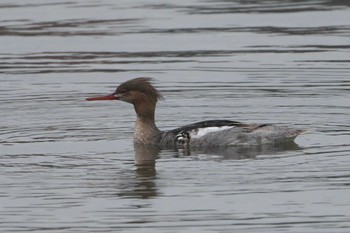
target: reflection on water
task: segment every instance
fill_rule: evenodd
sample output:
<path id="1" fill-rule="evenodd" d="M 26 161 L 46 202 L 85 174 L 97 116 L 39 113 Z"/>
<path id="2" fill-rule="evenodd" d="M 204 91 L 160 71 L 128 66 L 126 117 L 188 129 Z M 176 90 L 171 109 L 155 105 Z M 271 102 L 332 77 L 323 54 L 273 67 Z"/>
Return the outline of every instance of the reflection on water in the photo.
<path id="1" fill-rule="evenodd" d="M 133 195 L 137 195 L 142 198 L 149 198 L 157 196 L 157 188 L 154 182 L 156 178 L 156 160 L 159 156 L 159 150 L 157 147 L 141 146 L 134 146 L 135 152 L 136 180 L 139 182 L 137 188 L 133 191 Z"/>
<path id="2" fill-rule="evenodd" d="M 156 184 L 157 174 L 155 166 L 155 160 L 153 160 L 153 164 L 149 163 L 145 164 L 137 164 L 135 170 L 127 175 L 123 174 L 123 180 L 119 181 L 117 187 L 117 195 L 124 198 L 138 198 L 143 199 L 154 198 L 158 195 L 159 191 Z"/>
<path id="3" fill-rule="evenodd" d="M 296 143 L 291 142 L 277 145 L 261 145 L 254 147 L 229 147 L 205 148 L 193 150 L 188 149 L 170 150 L 164 150 L 163 152 L 156 146 L 134 145 L 135 153 L 135 173 L 131 172 L 127 175 L 123 175 L 123 179 L 121 184 L 118 184 L 118 196 L 130 198 L 139 198 L 144 199 L 151 198 L 155 198 L 159 193 L 156 182 L 157 177 L 156 166 L 156 160 L 160 158 L 161 154 L 168 154 L 175 158 L 180 158 L 186 156 L 192 156 L 191 159 L 195 160 L 205 157 L 205 160 L 212 161 L 247 159 L 253 159 L 260 155 L 266 155 L 270 156 L 302 149 Z"/>
<path id="4" fill-rule="evenodd" d="M 254 146 L 245 147 L 247 146 L 224 147 L 213 148 L 211 147 L 192 150 L 189 148 L 179 150 L 180 154 L 184 156 L 203 154 L 219 156 L 224 160 L 229 159 L 251 159 L 257 156 L 262 155 L 272 155 L 284 152 L 292 151 L 297 150 L 302 150 L 294 141 L 289 143 L 285 143 L 274 145 L 269 144 L 265 144 Z"/>
<path id="5" fill-rule="evenodd" d="M 349 203 L 350 163 L 349 124 L 349 39 L 350 34 L 349 1 L 333 0 L 296 1 L 292 0 L 232 1 L 124 1 L 101 0 L 95 1 L 47 1 L 35 0 L 21 1 L 3 0 L 0 4 L 0 200 L 1 232 L 38 231 L 71 232 L 280 232 L 349 232 L 350 224 Z M 132 134 L 135 118 L 133 109 L 117 101 L 91 105 L 84 101 L 85 97 L 112 90 L 123 81 L 140 76 L 155 77 L 157 86 L 167 98 L 157 109 L 157 123 L 160 128 L 166 130 L 203 120 L 224 119 L 253 123 L 275 123 L 314 130 L 297 138 L 296 143 L 274 146 L 262 145 L 257 147 L 209 148 L 198 150 L 162 150 L 150 147 L 133 147 Z"/>

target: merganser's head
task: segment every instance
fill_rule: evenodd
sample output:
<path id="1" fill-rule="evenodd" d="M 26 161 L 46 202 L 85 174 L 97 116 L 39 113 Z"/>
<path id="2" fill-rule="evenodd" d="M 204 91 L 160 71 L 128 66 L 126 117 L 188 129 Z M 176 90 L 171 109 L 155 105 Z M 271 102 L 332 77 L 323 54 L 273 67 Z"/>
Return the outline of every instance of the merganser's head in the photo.
<path id="1" fill-rule="evenodd" d="M 104 96 L 89 98 L 85 99 L 89 101 L 106 100 L 119 100 L 133 104 L 140 104 L 145 102 L 149 102 L 155 105 L 158 100 L 163 100 L 163 97 L 159 91 L 155 89 L 151 83 L 152 79 L 153 78 L 141 77 L 139 78 L 131 79 L 119 85 L 114 93 Z"/>

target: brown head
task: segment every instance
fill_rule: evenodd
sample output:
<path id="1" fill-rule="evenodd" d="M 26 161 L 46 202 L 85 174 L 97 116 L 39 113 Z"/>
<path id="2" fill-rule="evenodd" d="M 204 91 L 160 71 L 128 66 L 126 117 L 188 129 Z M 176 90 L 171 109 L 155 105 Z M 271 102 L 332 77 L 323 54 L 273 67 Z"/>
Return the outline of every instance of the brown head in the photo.
<path id="1" fill-rule="evenodd" d="M 118 86 L 115 92 L 109 95 L 99 97 L 87 98 L 86 100 L 90 101 L 105 100 L 120 100 L 129 103 L 133 104 L 138 115 L 142 115 L 150 111 L 154 113 L 154 109 L 156 104 L 158 100 L 163 100 L 163 97 L 159 91 L 155 89 L 155 87 L 151 84 L 152 78 L 142 77 L 138 78 L 132 79 L 123 83 Z"/>

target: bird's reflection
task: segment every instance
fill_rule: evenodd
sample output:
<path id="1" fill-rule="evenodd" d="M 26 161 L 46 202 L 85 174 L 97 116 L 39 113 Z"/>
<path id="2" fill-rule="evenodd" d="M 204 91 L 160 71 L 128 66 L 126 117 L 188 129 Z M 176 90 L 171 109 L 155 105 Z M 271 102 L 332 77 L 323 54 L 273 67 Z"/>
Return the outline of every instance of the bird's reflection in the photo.
<path id="1" fill-rule="evenodd" d="M 156 183 L 155 185 L 156 173 L 155 164 L 158 157 L 160 151 L 157 147 L 143 146 L 135 146 L 135 158 L 136 174 L 136 178 L 138 182 L 137 190 L 140 197 L 144 198 L 148 198 L 156 196 L 157 194 Z"/>
<path id="2" fill-rule="evenodd" d="M 153 146 L 135 145 L 135 171 L 133 175 L 129 175 L 127 180 L 124 180 L 122 191 L 118 195 L 125 197 L 146 199 L 154 197 L 158 195 L 158 191 L 155 183 L 156 175 L 155 163 L 160 151 L 159 148 Z"/>
<path id="3" fill-rule="evenodd" d="M 160 152 L 160 148 L 156 146 L 142 145 L 135 144 L 134 146 L 135 154 L 135 164 L 138 169 L 143 169 L 147 167 L 149 168 L 152 167 L 154 168 L 155 166 L 155 162 L 158 157 Z"/>
<path id="4" fill-rule="evenodd" d="M 264 144 L 253 146 L 245 146 L 225 147 L 191 148 L 185 148 L 178 150 L 178 156 L 188 156 L 203 155 L 208 155 L 207 157 L 210 161 L 211 155 L 217 160 L 218 156 L 222 158 L 222 160 L 227 160 L 232 159 L 230 160 L 245 159 L 254 158 L 260 155 L 274 155 L 278 153 L 290 151 L 300 150 L 299 145 L 294 142 L 287 142 L 289 143 L 271 144 Z"/>
<path id="5" fill-rule="evenodd" d="M 301 149 L 296 143 L 292 142 L 290 143 L 275 145 L 261 145 L 253 147 L 228 147 L 206 148 L 199 148 L 171 149 L 173 150 L 165 149 L 162 150 L 158 147 L 152 146 L 134 145 L 135 155 L 135 166 L 134 175 L 128 180 L 128 184 L 119 195 L 136 198 L 146 199 L 156 197 L 159 193 L 156 182 L 157 178 L 156 161 L 163 153 L 167 156 L 177 157 L 192 156 L 195 158 L 199 155 L 209 155 L 205 157 L 208 160 L 218 160 L 218 155 L 221 160 L 227 160 L 250 159 L 260 155 L 271 155 L 278 154 L 283 152 L 299 150 Z"/>

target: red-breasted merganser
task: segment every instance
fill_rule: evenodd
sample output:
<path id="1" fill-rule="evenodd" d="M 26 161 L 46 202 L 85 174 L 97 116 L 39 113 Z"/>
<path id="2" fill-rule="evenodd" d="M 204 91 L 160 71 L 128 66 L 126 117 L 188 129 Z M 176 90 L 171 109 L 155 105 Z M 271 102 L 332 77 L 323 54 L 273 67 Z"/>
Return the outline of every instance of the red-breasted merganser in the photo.
<path id="1" fill-rule="evenodd" d="M 167 131 L 162 131 L 158 129 L 155 123 L 155 111 L 157 100 L 163 100 L 163 95 L 151 84 L 152 78 L 141 77 L 129 80 L 118 86 L 115 92 L 109 95 L 98 97 L 88 98 L 87 101 L 108 100 L 119 100 L 133 104 L 137 117 L 135 126 L 134 139 L 135 144 L 148 145 L 157 145 L 162 147 L 171 148 L 218 146 L 255 145 L 269 143 L 292 142 L 297 136 L 306 130 L 273 125 L 274 124 L 248 124 L 227 120 L 212 120 L 199 122 L 171 130 Z"/>

